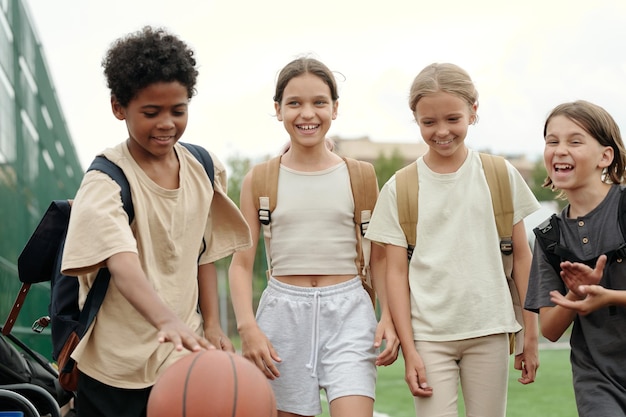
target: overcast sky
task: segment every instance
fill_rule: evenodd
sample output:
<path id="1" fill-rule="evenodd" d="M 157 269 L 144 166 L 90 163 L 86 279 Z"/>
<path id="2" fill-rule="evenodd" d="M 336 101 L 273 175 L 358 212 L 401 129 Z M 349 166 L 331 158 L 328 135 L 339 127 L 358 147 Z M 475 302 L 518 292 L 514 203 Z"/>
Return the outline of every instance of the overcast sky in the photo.
<path id="1" fill-rule="evenodd" d="M 496 0 L 459 1 L 387 0 L 327 0 L 305 1 L 283 0 L 150 0 L 118 0 L 96 1 L 74 0 L 24 0 L 34 21 L 70 132 L 84 167 L 98 152 L 127 138 L 124 124 L 111 115 L 109 98 L 100 63 L 107 48 L 117 38 L 148 24 L 168 28 L 194 48 L 199 64 L 198 94 L 191 101 L 189 126 L 182 140 L 205 145 L 224 161 L 233 154 L 254 157 L 274 153 L 289 139 L 281 124 L 275 119 L 272 98 L 277 71 L 294 58 L 309 53 L 343 75 L 339 77 L 339 115 L 328 134 L 347 138 L 369 136 L 373 141 L 415 142 L 421 140 L 407 103 L 409 87 L 416 74 L 431 62 L 453 62 L 468 70 L 479 90 L 479 124 L 470 129 L 467 145 L 497 153 L 525 154 L 534 159 L 543 151 L 542 127 L 547 113 L 558 103 L 584 98 L 606 108 L 626 131 L 626 0 L 527 0 L 515 2 Z"/>

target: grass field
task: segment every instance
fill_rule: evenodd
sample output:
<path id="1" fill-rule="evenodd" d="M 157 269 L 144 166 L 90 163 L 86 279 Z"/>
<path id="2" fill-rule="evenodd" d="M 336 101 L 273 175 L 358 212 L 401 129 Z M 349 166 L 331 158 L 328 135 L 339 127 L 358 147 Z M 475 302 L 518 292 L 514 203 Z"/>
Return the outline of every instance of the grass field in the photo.
<path id="1" fill-rule="evenodd" d="M 509 382 L 507 417 L 573 417 L 577 415 L 572 386 L 571 371 L 568 348 L 558 350 L 540 350 L 540 367 L 536 381 L 532 384 L 525 386 L 516 381 L 520 374 L 514 367 L 512 361 Z M 404 380 L 404 365 L 401 357 L 394 365 L 384 368 L 379 368 L 379 374 L 377 386 L 377 398 L 375 406 L 375 417 L 415 417 L 412 398 Z M 324 417 L 329 417 L 328 408 L 324 404 Z M 464 411 L 461 407 L 458 416 L 464 416 Z"/>

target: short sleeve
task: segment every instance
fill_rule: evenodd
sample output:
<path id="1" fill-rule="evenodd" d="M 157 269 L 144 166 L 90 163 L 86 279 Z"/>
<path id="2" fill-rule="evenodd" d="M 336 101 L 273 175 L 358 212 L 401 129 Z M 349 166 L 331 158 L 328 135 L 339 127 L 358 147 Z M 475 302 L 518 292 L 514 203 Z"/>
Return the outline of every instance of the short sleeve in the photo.
<path id="1" fill-rule="evenodd" d="M 91 171 L 86 173 L 72 205 L 69 225 L 62 260 L 62 272 L 68 275 L 77 275 L 92 271 L 102 266 L 103 262 L 116 253 L 125 252 L 131 252 L 138 253 L 137 244 L 132 232 L 127 215 L 123 208 L 120 193 L 120 186 L 107 175 L 98 171 Z"/>
<path id="2" fill-rule="evenodd" d="M 395 176 L 393 176 L 382 188 L 377 200 L 365 237 L 371 241 L 383 244 L 389 244 L 406 248 L 408 246 L 406 238 L 399 223 L 396 195 Z"/>

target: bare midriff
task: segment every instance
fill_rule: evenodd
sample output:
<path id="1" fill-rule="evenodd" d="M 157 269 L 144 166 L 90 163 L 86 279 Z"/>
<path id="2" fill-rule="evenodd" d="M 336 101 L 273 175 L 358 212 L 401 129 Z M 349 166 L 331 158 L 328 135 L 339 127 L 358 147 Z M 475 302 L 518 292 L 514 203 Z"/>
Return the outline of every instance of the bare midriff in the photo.
<path id="1" fill-rule="evenodd" d="M 322 287 L 334 285 L 351 280 L 357 275 L 297 275 L 275 276 L 272 278 L 289 285 L 304 287 Z"/>

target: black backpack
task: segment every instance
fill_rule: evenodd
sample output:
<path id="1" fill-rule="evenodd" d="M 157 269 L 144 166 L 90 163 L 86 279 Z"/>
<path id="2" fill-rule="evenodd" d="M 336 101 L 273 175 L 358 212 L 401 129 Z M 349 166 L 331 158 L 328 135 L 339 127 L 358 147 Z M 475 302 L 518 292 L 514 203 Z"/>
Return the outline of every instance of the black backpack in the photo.
<path id="1" fill-rule="evenodd" d="M 64 390 L 59 383 L 57 371 L 53 368 L 44 356 L 32 350 L 13 335 L 10 334 L 6 336 L 0 335 L 0 388 L 15 391 L 26 397 L 38 411 L 42 415 L 55 415 L 54 412 L 57 407 L 61 407 L 67 404 L 74 395 Z M 12 409 L 4 406 L 11 406 L 5 403 L 6 398 L 0 398 L 0 410 Z"/>
<path id="2" fill-rule="evenodd" d="M 51 281 L 51 297 L 48 316 L 38 319 L 33 326 L 33 331 L 40 332 L 51 322 L 52 348 L 52 358 L 57 361 L 61 350 L 72 333 L 81 337 L 94 319 L 106 293 L 110 277 L 109 271 L 105 268 L 100 269 L 81 312 L 78 303 L 79 284 L 76 277 L 69 277 L 60 273 L 63 249 L 70 215 L 70 204 L 68 200 L 55 200 L 51 204 L 18 258 L 18 273 L 22 286 L 7 320 L 2 329 L 2 334 L 8 335 L 11 330 L 32 283 Z M 130 186 L 122 170 L 115 164 L 102 156 L 97 156 L 86 171 L 97 170 L 107 174 L 120 185 L 122 203 L 131 223 L 134 218 L 134 210 L 131 194 Z M 214 166 L 210 154 L 201 146 L 180 142 L 184 146 L 202 163 L 213 186 L 214 182 Z"/>
<path id="3" fill-rule="evenodd" d="M 551 217 L 538 226 L 533 229 L 537 242 L 543 250 L 550 264 L 557 274 L 561 272 L 560 263 L 566 261 L 583 263 L 593 268 L 595 265 L 598 257 L 584 260 L 580 259 L 574 255 L 570 249 L 560 244 L 560 232 L 559 221 L 555 213 Z M 626 238 L 626 188 L 621 188 L 620 193 L 618 215 L 619 226 L 623 237 Z M 617 259 L 626 257 L 626 242 L 607 252 L 607 264 Z"/>

